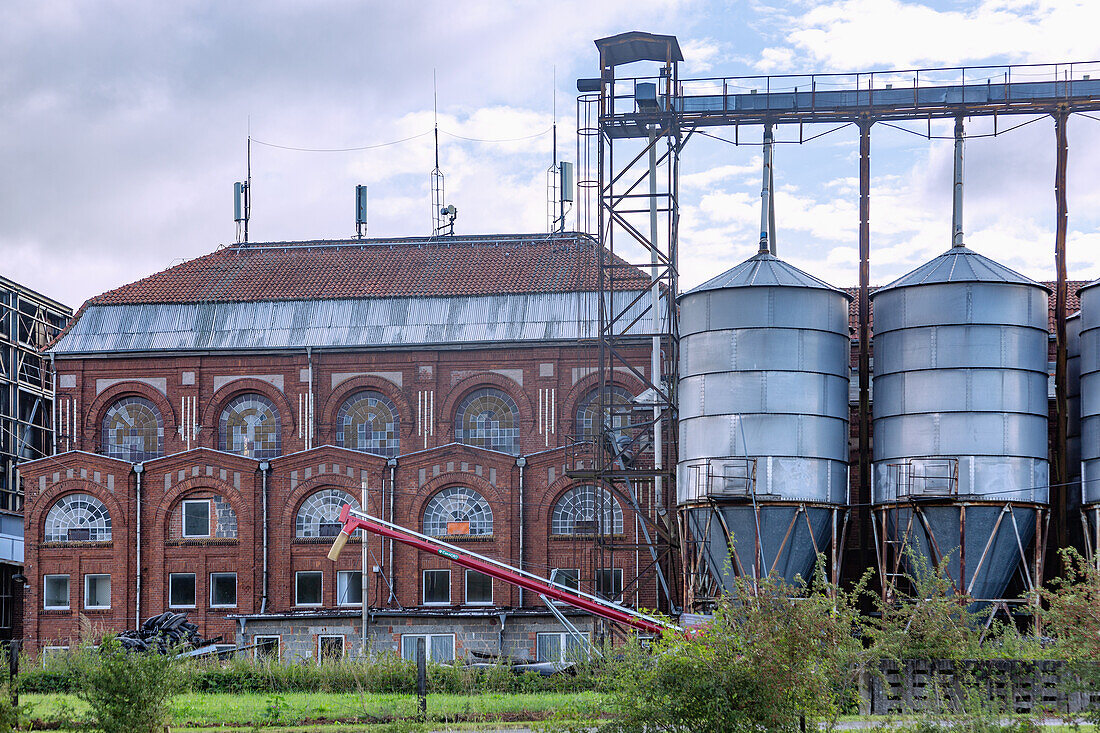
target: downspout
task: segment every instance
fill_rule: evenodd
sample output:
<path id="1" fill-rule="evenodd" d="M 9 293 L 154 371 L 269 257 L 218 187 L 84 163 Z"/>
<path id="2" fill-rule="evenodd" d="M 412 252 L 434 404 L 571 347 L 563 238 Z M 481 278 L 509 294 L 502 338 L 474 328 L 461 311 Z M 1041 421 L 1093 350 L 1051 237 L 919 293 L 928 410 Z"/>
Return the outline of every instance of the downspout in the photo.
<path id="1" fill-rule="evenodd" d="M 268 472 L 270 468 L 270 461 L 263 461 L 259 464 L 262 480 L 262 591 L 260 611 L 261 616 L 265 613 L 268 600 L 269 572 L 269 520 L 268 497 Z"/>
<path id="2" fill-rule="evenodd" d="M 523 456 L 519 456 L 516 461 L 519 473 L 518 478 L 518 501 L 519 507 L 518 550 L 519 570 L 525 570 L 524 549 L 524 471 L 527 461 Z M 522 608 L 524 604 L 524 590 L 521 586 L 519 589 L 519 606 Z"/>
<path id="3" fill-rule="evenodd" d="M 362 626 L 361 657 L 366 657 L 368 646 L 368 566 L 369 540 L 367 533 L 363 531 L 361 546 L 361 578 L 360 582 L 361 602 L 361 622 Z M 368 483 L 365 479 L 362 484 L 361 497 L 361 505 L 366 512 L 370 511 L 369 504 Z"/>
<path id="4" fill-rule="evenodd" d="M 52 382 L 51 417 L 51 440 L 52 446 L 51 455 L 57 455 L 57 377 L 55 358 L 55 354 L 51 351 L 50 359 Z"/>
<path id="5" fill-rule="evenodd" d="M 306 414 L 305 447 L 307 450 L 313 448 L 314 426 L 314 375 L 312 355 L 312 347 L 306 347 L 308 371 L 308 395 L 306 409 Z"/>
<path id="6" fill-rule="evenodd" d="M 391 458 L 386 462 L 390 469 L 389 517 L 390 523 L 395 523 L 394 516 L 394 497 L 397 493 L 396 488 L 396 473 L 398 462 L 396 458 Z M 394 590 L 396 580 L 393 562 L 394 540 L 391 538 L 389 542 L 387 566 L 386 570 L 390 573 L 389 592 L 388 605 L 392 605 L 396 601 Z"/>
<path id="7" fill-rule="evenodd" d="M 135 463 L 133 467 L 136 479 L 136 546 L 135 557 L 136 561 L 135 596 L 135 606 L 136 628 L 140 628 L 141 622 L 142 563 L 142 503 L 141 499 L 142 485 L 142 476 L 144 472 L 144 467 L 142 463 Z"/>

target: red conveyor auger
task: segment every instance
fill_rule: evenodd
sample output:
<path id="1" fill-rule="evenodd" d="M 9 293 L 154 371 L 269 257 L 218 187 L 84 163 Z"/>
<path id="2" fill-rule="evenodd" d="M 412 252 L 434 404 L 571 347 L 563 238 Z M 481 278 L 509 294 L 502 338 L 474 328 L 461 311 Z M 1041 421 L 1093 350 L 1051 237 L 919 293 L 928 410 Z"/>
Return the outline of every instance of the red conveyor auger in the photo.
<path id="1" fill-rule="evenodd" d="M 419 550 L 444 557 L 465 568 L 472 569 L 554 600 L 562 602 L 600 617 L 623 624 L 648 633 L 661 634 L 668 631 L 681 631 L 680 626 L 589 594 L 567 590 L 546 579 L 503 563 L 465 550 L 457 546 L 355 510 L 345 503 L 339 517 L 342 527 L 328 554 L 329 559 L 336 560 L 353 532 L 359 529 L 391 539 Z"/>

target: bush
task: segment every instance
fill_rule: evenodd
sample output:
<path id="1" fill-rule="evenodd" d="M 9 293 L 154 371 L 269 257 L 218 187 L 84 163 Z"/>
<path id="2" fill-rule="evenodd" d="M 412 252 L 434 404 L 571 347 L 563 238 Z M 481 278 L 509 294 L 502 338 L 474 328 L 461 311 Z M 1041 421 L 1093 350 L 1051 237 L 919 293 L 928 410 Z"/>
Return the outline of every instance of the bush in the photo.
<path id="1" fill-rule="evenodd" d="M 127 652 L 113 636 L 107 636 L 97 648 L 85 647 L 79 652 L 68 657 L 77 696 L 90 705 L 89 723 L 94 729 L 108 733 L 152 733 L 162 731 L 168 718 L 168 703 L 181 686 L 180 663 L 174 654 L 136 653 Z"/>
<path id="2" fill-rule="evenodd" d="M 1060 550 L 1063 562 L 1063 576 L 1055 579 L 1040 594 L 1046 606 L 1040 617 L 1046 629 L 1054 635 L 1056 653 L 1067 661 L 1076 678 L 1068 687 L 1071 692 L 1100 693 L 1100 568 L 1090 565 L 1074 548 L 1064 548 Z M 1100 726 L 1100 701 L 1094 693 L 1092 702 L 1085 715 L 1093 725 Z"/>
<path id="3" fill-rule="evenodd" d="M 805 717 L 812 724 L 833 721 L 852 698 L 863 652 L 859 636 L 860 620 L 851 596 L 823 584 L 815 593 L 775 578 L 756 582 L 738 579 L 731 597 L 720 602 L 711 623 L 697 633 L 667 634 L 647 649 L 636 643 L 627 644 L 622 660 L 614 670 L 613 706 L 618 717 L 602 729 L 621 733 L 644 731 L 796 731 Z"/>

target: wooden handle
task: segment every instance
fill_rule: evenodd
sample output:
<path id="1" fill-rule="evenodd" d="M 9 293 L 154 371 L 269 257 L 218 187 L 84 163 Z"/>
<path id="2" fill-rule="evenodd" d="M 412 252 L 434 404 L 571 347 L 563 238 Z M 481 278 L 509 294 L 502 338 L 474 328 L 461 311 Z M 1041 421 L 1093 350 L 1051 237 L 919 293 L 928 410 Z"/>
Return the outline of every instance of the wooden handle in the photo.
<path id="1" fill-rule="evenodd" d="M 341 531 L 337 536 L 328 554 L 328 558 L 333 561 L 337 560 L 349 538 L 349 534 Z"/>

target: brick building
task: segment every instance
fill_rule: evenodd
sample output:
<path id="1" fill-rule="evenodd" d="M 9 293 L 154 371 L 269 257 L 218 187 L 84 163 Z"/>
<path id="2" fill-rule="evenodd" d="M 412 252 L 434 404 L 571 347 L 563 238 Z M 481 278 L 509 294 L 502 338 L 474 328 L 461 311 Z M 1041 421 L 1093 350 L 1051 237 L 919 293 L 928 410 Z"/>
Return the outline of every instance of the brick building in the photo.
<path id="1" fill-rule="evenodd" d="M 375 536 L 350 547 L 335 564 L 326 558 L 342 503 L 540 573 L 635 606 L 660 607 L 655 574 L 638 551 L 611 551 L 595 535 L 638 545 L 638 519 L 627 497 L 566 475 L 576 435 L 590 437 L 599 421 L 595 353 L 598 305 L 594 243 L 581 234 L 243 244 L 222 249 L 90 299 L 48 351 L 56 359 L 58 455 L 20 465 L 26 498 L 25 643 L 31 650 L 73 642 L 82 614 L 99 627 L 120 630 L 167 609 L 186 610 L 203 632 L 291 659 L 358 652 L 364 614 L 372 648 L 403 651 L 424 634 L 435 658 L 467 657 L 474 651 L 553 659 L 569 644 L 560 624 L 533 595 Z M 640 489 L 641 511 L 653 518 L 671 511 L 671 497 Z M 628 302 L 649 285 L 644 274 L 631 269 L 613 296 Z M 649 364 L 648 318 L 639 305 L 637 369 Z M 642 389 L 625 369 L 616 378 L 615 399 L 627 400 Z M 599 632 L 585 616 L 576 621 L 588 633 Z"/>

